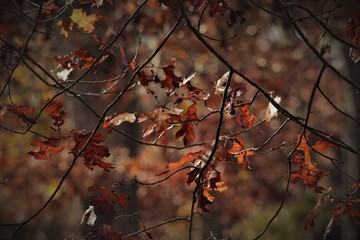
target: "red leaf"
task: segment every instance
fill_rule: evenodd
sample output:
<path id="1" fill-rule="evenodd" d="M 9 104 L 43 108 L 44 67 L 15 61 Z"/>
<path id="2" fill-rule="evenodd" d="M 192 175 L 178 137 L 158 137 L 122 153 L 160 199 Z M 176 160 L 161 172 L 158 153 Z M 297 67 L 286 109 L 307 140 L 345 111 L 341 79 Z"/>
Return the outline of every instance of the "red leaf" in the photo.
<path id="1" fill-rule="evenodd" d="M 35 158 L 35 159 L 44 160 L 48 159 L 49 155 L 55 153 L 60 152 L 65 148 L 61 146 L 59 147 L 55 146 L 58 144 L 59 140 L 57 139 L 51 139 L 51 138 L 45 141 L 35 141 L 31 143 L 32 146 L 36 146 L 40 148 L 37 152 L 35 152 L 31 151 L 27 153 Z"/>
<path id="2" fill-rule="evenodd" d="M 92 170 L 93 170 L 95 166 L 102 168 L 106 171 L 110 171 L 110 169 L 114 168 L 113 164 L 101 161 L 102 158 L 110 156 L 109 150 L 106 146 L 98 145 L 106 140 L 100 133 L 95 133 L 95 134 L 81 155 L 83 157 L 85 166 Z M 91 134 L 92 133 L 88 133 L 84 135 L 74 130 L 72 132 L 72 137 L 75 142 L 75 146 L 71 149 L 70 153 L 74 155 L 78 154 L 83 147 L 87 141 Z"/>
<path id="3" fill-rule="evenodd" d="M 45 107 L 45 110 L 54 121 L 53 125 L 58 128 L 60 128 L 64 123 L 64 117 L 66 116 L 66 112 L 61 108 L 63 108 L 63 104 L 53 100 Z"/>
<path id="4" fill-rule="evenodd" d="M 34 124 L 34 120 L 32 118 L 28 117 L 28 115 L 34 112 L 34 108 L 30 107 L 22 106 L 16 106 L 8 104 L 6 105 L 0 105 L 1 113 L 2 117 L 1 115 L 0 120 L 2 119 L 6 111 L 7 111 L 19 117 L 24 122 L 28 125 Z"/>
<path id="5" fill-rule="evenodd" d="M 88 190 L 93 192 L 97 192 L 97 195 L 91 197 L 90 200 L 90 204 L 93 205 L 103 213 L 110 211 L 115 212 L 115 203 L 123 208 L 127 208 L 128 207 L 128 203 L 129 197 L 126 195 L 117 193 L 114 191 L 109 187 L 101 185 L 94 185 L 90 187 L 89 186 Z"/>

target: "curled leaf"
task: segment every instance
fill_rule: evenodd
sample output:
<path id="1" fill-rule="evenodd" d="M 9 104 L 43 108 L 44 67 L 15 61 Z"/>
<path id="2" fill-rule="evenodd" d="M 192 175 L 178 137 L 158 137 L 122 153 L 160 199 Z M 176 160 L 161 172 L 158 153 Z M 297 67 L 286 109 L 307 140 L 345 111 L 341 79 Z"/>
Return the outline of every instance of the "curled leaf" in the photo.
<path id="1" fill-rule="evenodd" d="M 93 226 L 97 218 L 97 216 L 94 211 L 94 207 L 95 206 L 91 205 L 89 207 L 84 213 L 80 224 L 83 224 L 84 222 L 88 225 Z"/>
<path id="2" fill-rule="evenodd" d="M 278 117 L 279 113 L 278 114 L 278 110 L 270 101 L 265 114 L 265 119 L 268 124 L 273 118 L 274 118 Z M 279 104 L 281 100 L 281 97 L 277 96 L 274 99 L 275 102 Z"/>

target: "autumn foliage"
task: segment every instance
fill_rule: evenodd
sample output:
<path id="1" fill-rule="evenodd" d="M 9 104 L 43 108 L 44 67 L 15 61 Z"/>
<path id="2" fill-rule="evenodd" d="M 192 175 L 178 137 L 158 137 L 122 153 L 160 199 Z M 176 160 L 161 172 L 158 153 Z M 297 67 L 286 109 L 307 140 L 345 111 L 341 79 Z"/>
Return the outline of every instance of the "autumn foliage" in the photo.
<path id="1" fill-rule="evenodd" d="M 59 212 L 78 198 L 83 200 L 73 234 L 61 238 L 73 239 L 254 239 L 281 236 L 290 237 L 299 229 L 280 229 L 276 219 L 289 215 L 301 215 L 292 218 L 292 225 L 301 226 L 309 233 L 321 221 L 322 228 L 307 236 L 326 239 L 336 235 L 339 219 L 349 219 L 354 229 L 359 222 L 359 175 L 343 166 L 354 164 L 360 153 L 345 127 L 349 121 L 358 128 L 359 120 L 354 111 L 348 111 L 343 97 L 360 92 L 360 86 L 344 73 L 344 56 L 354 65 L 360 60 L 360 29 L 359 4 L 354 2 L 354 8 L 332 1 L 321 3 L 306 1 L 291 2 L 280 0 L 274 2 L 210 0 L 181 1 L 173 0 L 115 1 L 87 0 L 65 1 L 11 1 L 2 8 L 0 31 L 1 69 L 0 130 L 4 136 L 0 147 L 3 169 L 0 173 L 0 189 L 5 191 L 3 206 L 14 199 L 21 203 L 32 197 L 37 200 L 22 209 L 6 210 L 0 218 L 0 230 L 5 229 L 11 239 L 19 238 L 26 227 L 51 213 L 52 205 L 59 203 Z M 25 185 L 27 172 L 34 175 L 28 192 L 17 193 L 16 189 Z M 291 201 L 304 203 L 305 213 L 299 213 Z M 13 27 L 12 21 L 26 22 Z M 347 52 L 343 57 L 340 49 L 344 47 Z M 118 224 L 119 219 L 125 219 L 125 224 Z M 332 25 L 332 19 L 338 22 L 339 26 Z M 14 218 L 11 211 L 18 211 Z"/>

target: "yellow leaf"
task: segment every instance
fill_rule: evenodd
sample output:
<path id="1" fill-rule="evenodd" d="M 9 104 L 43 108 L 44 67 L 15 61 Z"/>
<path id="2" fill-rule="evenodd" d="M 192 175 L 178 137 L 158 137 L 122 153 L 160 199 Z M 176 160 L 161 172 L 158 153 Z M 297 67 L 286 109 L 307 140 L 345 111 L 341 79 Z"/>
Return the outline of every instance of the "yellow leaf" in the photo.
<path id="1" fill-rule="evenodd" d="M 223 191 L 227 190 L 227 187 L 224 182 L 220 181 L 222 182 L 217 182 L 215 183 L 216 187 L 216 188 L 215 190 L 219 192 L 223 192 Z"/>
<path id="2" fill-rule="evenodd" d="M 80 9 L 74 9 L 72 14 L 71 17 L 70 17 L 73 22 L 74 23 L 78 25 L 78 27 L 82 29 L 86 32 L 92 32 L 94 29 L 95 31 L 94 23 L 102 17 L 96 14 L 86 15 L 88 14 L 84 11 Z"/>

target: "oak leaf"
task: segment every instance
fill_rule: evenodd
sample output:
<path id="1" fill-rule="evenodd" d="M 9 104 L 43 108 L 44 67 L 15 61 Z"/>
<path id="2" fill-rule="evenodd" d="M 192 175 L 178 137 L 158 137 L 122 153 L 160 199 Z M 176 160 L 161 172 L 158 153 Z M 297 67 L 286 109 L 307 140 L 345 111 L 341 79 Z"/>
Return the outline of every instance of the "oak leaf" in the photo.
<path id="1" fill-rule="evenodd" d="M 304 186 L 308 187 L 319 193 L 323 192 L 324 188 L 318 185 L 318 181 L 323 177 L 328 175 L 327 172 L 318 168 L 316 163 L 312 161 L 310 153 L 310 148 L 306 140 L 307 136 L 298 136 L 301 137 L 301 142 L 292 156 L 291 161 L 298 169 L 291 171 L 290 178 L 290 182 L 295 183 L 300 180 L 304 182 Z M 317 148 L 321 151 L 321 148 L 326 149 L 323 147 L 320 148 L 318 144 Z"/>
<path id="2" fill-rule="evenodd" d="M 44 160 L 48 159 L 49 155 L 55 153 L 61 152 L 64 148 L 65 147 L 59 146 L 55 146 L 58 144 L 59 140 L 58 139 L 54 139 L 50 138 L 45 141 L 40 141 L 40 140 L 32 142 L 31 144 L 32 146 L 36 146 L 40 148 L 37 152 L 31 151 L 26 154 L 33 156 L 36 159 L 40 160 Z"/>
<path id="3" fill-rule="evenodd" d="M 8 112 L 18 117 L 24 122 L 28 125 L 34 124 L 36 122 L 32 118 L 27 115 L 29 115 L 34 112 L 34 108 L 25 106 L 18 106 L 7 104 L 3 104 L 5 105 L 0 104 L 0 122 L 4 117 L 6 112 Z"/>
<path id="4" fill-rule="evenodd" d="M 170 171 L 180 167 L 186 163 L 195 161 L 197 159 L 203 154 L 203 151 L 199 151 L 197 152 L 192 152 L 188 153 L 182 157 L 179 161 L 171 163 L 167 165 L 167 169 Z"/>
<path id="5" fill-rule="evenodd" d="M 181 129 L 176 132 L 175 137 L 177 139 L 181 137 L 183 137 L 183 142 L 185 146 L 186 146 L 194 142 L 195 139 L 194 122 L 198 122 L 199 120 L 196 114 L 196 105 L 195 103 L 188 107 L 188 108 L 186 112 L 181 114 L 177 116 L 173 114 L 171 115 L 173 119 L 176 119 L 181 125 Z"/>
<path id="6" fill-rule="evenodd" d="M 159 107 L 154 110 L 148 113 L 141 115 L 138 119 L 138 123 L 141 123 L 145 121 L 150 120 L 151 121 L 149 125 L 143 130 L 143 136 L 144 138 L 152 134 L 156 134 L 157 136 L 156 135 L 157 138 L 163 135 L 167 130 L 171 129 L 174 125 L 171 120 L 169 122 L 170 116 L 165 112 L 165 108 Z"/>
<path id="7" fill-rule="evenodd" d="M 250 109 L 251 105 L 247 104 L 239 107 L 240 113 L 237 119 L 237 123 L 243 128 L 251 128 L 254 126 L 255 116 L 255 115 L 250 112 Z"/>
<path id="8" fill-rule="evenodd" d="M 250 168 L 250 161 L 248 157 L 254 155 L 256 152 L 250 150 L 246 150 L 244 146 L 244 142 L 239 138 L 237 138 L 231 141 L 233 145 L 232 146 L 227 152 L 235 156 L 239 165 L 245 168 L 251 169 Z"/>
<path id="9" fill-rule="evenodd" d="M 109 187 L 101 185 L 94 185 L 88 188 L 88 190 L 92 192 L 96 192 L 98 194 L 91 197 L 90 198 L 90 204 L 97 208 L 100 212 L 105 213 L 109 211 L 114 212 L 115 212 L 115 204 L 116 204 L 123 208 L 127 208 L 128 206 L 128 202 L 129 198 L 127 195 L 123 194 L 117 193 L 112 189 Z"/>
<path id="10" fill-rule="evenodd" d="M 175 66 L 174 64 L 170 64 L 170 65 L 163 67 L 162 70 L 164 71 L 165 75 L 165 80 L 164 78 L 161 82 L 161 87 L 165 88 L 167 96 L 171 95 L 176 88 L 179 88 L 180 84 L 182 81 L 180 77 L 176 76 L 174 72 Z"/>
<path id="11" fill-rule="evenodd" d="M 222 182 L 220 172 L 216 169 L 214 165 L 212 164 L 206 169 L 199 183 L 199 186 L 196 195 L 197 195 L 198 203 L 198 208 L 205 212 L 209 212 L 210 211 L 206 206 L 212 203 L 215 199 L 215 197 L 210 193 L 213 192 L 217 192 L 215 191 L 221 192 L 226 190 L 227 188 L 224 182 Z"/>
<path id="12" fill-rule="evenodd" d="M 64 117 L 66 116 L 66 112 L 63 109 L 63 104 L 53 100 L 48 104 L 46 105 L 45 110 L 54 121 L 53 125 L 57 128 L 59 129 L 64 123 Z"/>
<path id="13" fill-rule="evenodd" d="M 95 166 L 102 168 L 106 171 L 110 171 L 110 169 L 114 168 L 113 164 L 102 161 L 101 159 L 105 157 L 109 157 L 110 153 L 107 147 L 100 144 L 106 140 L 100 133 L 96 132 L 85 149 L 82 151 L 81 156 L 83 159 L 85 166 L 91 170 L 93 170 Z M 75 146 L 70 151 L 74 156 L 78 154 L 82 149 L 92 133 L 83 134 L 74 130 L 72 132 L 72 137 L 75 142 Z"/>

